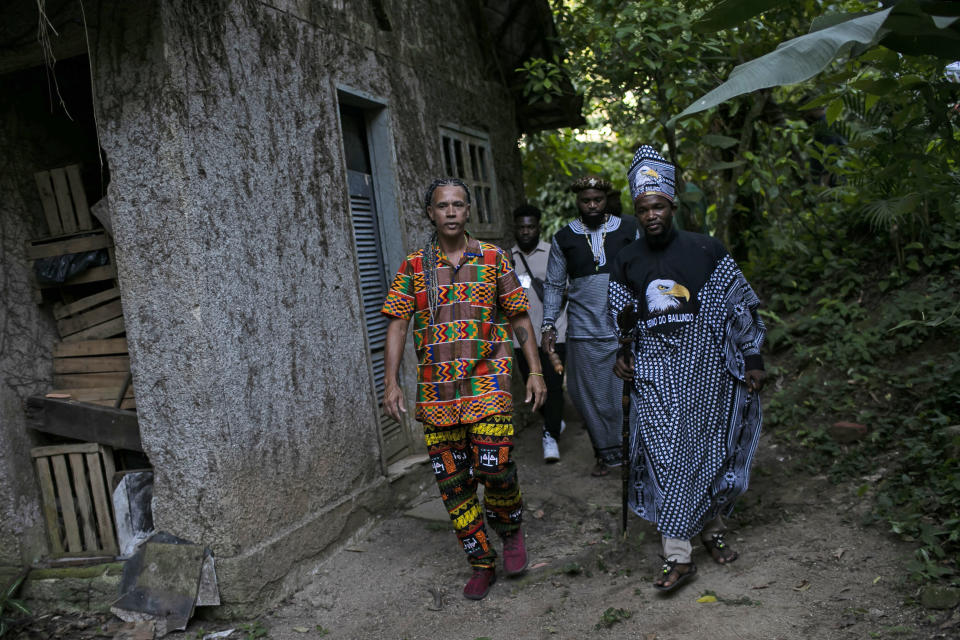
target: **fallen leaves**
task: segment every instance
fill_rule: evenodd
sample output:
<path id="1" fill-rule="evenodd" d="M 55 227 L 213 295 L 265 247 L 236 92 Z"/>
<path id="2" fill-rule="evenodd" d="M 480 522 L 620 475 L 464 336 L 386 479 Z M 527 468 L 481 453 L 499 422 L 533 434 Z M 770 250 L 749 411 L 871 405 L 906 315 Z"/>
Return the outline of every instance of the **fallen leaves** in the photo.
<path id="1" fill-rule="evenodd" d="M 810 589 L 811 585 L 808 581 L 804 579 L 799 583 L 793 587 L 794 591 L 802 592 L 806 591 Z"/>

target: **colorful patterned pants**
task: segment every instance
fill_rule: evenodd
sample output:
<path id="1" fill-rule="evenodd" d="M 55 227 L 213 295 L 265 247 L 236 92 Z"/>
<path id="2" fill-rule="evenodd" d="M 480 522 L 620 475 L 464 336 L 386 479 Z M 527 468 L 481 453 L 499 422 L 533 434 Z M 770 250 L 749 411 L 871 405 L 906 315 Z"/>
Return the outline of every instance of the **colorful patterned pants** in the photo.
<path id="1" fill-rule="evenodd" d="M 423 424 L 426 443 L 443 502 L 451 518 L 455 532 L 472 566 L 476 568 L 493 568 L 497 556 L 484 526 L 484 515 L 489 526 L 502 537 L 519 528 L 522 520 L 522 499 L 518 481 L 516 465 L 510 455 L 513 445 L 514 428 L 511 414 L 505 413 L 486 417 L 475 423 L 446 426 Z M 478 481 L 484 484 L 484 506 L 480 505 L 477 495 Z"/>

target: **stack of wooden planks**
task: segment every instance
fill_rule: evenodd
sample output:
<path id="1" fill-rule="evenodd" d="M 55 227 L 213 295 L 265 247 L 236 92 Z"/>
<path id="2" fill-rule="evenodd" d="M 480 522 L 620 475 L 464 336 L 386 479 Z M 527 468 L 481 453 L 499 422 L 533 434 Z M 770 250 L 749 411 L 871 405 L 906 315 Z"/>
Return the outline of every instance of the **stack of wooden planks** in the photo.
<path id="1" fill-rule="evenodd" d="M 124 387 L 128 387 L 119 407 L 133 409 L 135 405 L 128 377 L 130 371 L 120 291 L 117 281 L 112 239 L 103 228 L 95 228 L 81 179 L 79 164 L 36 173 L 35 178 L 50 235 L 27 242 L 26 255 L 29 261 L 100 250 L 108 251 L 109 263 L 91 268 L 61 283 L 35 283 L 38 302 L 54 300 L 53 312 L 61 342 L 56 345 L 54 354 L 54 378 L 51 393 L 68 396 L 75 400 L 114 407 Z"/>

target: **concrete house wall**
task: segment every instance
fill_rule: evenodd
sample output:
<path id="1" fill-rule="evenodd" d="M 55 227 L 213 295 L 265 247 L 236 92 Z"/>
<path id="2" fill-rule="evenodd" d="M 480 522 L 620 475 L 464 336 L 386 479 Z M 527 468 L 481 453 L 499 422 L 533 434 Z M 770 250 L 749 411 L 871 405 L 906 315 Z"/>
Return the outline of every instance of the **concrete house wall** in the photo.
<path id="1" fill-rule="evenodd" d="M 110 168 L 109 199 L 142 443 L 155 469 L 154 517 L 157 528 L 211 547 L 217 557 L 222 599 L 228 604 L 254 605 L 297 585 L 303 567 L 389 504 L 390 492 L 381 464 L 346 186 L 337 97 L 352 93 L 381 103 L 393 145 L 386 168 L 396 186 L 393 202 L 381 203 L 397 212 L 404 251 L 414 250 L 429 233 L 421 208 L 423 187 L 443 172 L 439 126 L 452 123 L 490 134 L 503 234 L 507 232 L 506 214 L 523 197 L 514 99 L 491 63 L 475 19 L 479 3 L 442 0 L 348 2 L 341 0 L 173 0 L 143 3 L 105 1 L 87 10 L 93 96 L 100 143 Z M 31 201 L 31 166 L 4 153 L 1 193 L 14 195 L 20 207 L 0 203 L 8 320 L 1 329 L 3 341 L 28 340 L 29 347 L 0 355 L 5 374 L 16 368 L 29 373 L 31 384 L 2 386 L 0 435 L 0 563 L 30 560 L 37 552 L 24 534 L 41 527 L 20 404 L 27 394 L 42 392 L 55 336 L 50 321 L 28 300 L 25 273 L 31 267 L 16 250 L 37 227 L 40 205 Z M 0 148 L 27 145 L 5 126 L 0 129 Z"/>

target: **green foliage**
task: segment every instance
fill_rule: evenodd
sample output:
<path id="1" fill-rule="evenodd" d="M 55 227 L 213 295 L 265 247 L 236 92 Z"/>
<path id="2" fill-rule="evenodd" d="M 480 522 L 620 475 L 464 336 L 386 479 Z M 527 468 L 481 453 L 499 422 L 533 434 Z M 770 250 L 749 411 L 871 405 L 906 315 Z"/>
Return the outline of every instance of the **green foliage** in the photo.
<path id="1" fill-rule="evenodd" d="M 30 615 L 30 611 L 20 600 L 15 598 L 18 591 L 30 570 L 24 570 L 0 592 L 0 637 L 4 636 L 19 616 L 26 615 Z"/>
<path id="2" fill-rule="evenodd" d="M 861 495 L 876 494 L 872 520 L 918 546 L 910 568 L 915 580 L 957 579 L 960 569 L 960 434 L 946 428 L 960 423 L 960 320 L 957 316 L 956 290 L 960 287 L 960 246 L 956 240 L 957 228 L 933 224 L 927 248 L 917 243 L 907 249 L 907 263 L 901 267 L 875 258 L 884 248 L 884 240 L 861 235 L 854 243 L 842 236 L 836 241 L 823 240 L 829 253 L 833 244 L 845 243 L 843 258 L 834 255 L 830 262 L 808 261 L 805 268 L 794 261 L 782 266 L 794 276 L 791 288 L 769 295 L 773 348 L 782 354 L 781 390 L 773 395 L 767 407 L 766 422 L 784 439 L 802 444 L 812 452 L 807 464 L 811 473 L 827 472 L 836 481 L 863 481 Z M 839 420 L 853 420 L 870 426 L 868 438 L 854 445 L 841 445 L 829 436 L 824 426 Z M 782 276 L 771 272 L 762 287 L 774 285 Z"/>
<path id="3" fill-rule="evenodd" d="M 554 97 L 562 95 L 562 84 L 563 74 L 558 60 L 548 61 L 538 58 L 534 58 L 524 63 L 517 71 L 525 74 L 527 79 L 524 88 L 524 95 L 528 97 L 532 103 L 540 101 L 551 103 Z"/>
<path id="4" fill-rule="evenodd" d="M 257 620 L 250 623 L 246 623 L 239 625 L 239 629 L 244 635 L 244 640 L 258 640 L 262 638 L 268 638 L 268 630 L 260 620 Z"/>
<path id="5" fill-rule="evenodd" d="M 567 0 L 556 12 L 559 34 L 569 53 L 564 65 L 587 98 L 589 130 L 543 132 L 522 141 L 527 198 L 545 210 L 546 237 L 572 218 L 576 207 L 565 187 L 580 173 L 600 173 L 625 191 L 625 171 L 639 142 L 652 143 L 681 168 L 679 221 L 684 228 L 709 232 L 724 241 L 762 297 L 777 380 L 764 417 L 779 436 L 808 449 L 807 469 L 862 486 L 862 498 L 872 500 L 872 521 L 917 545 L 910 572 L 918 580 L 960 582 L 960 436 L 948 427 L 960 424 L 960 156 L 959 86 L 945 78 L 942 59 L 910 53 L 913 46 L 941 46 L 932 29 L 949 39 L 960 21 L 932 20 L 947 4 L 907 0 L 896 4 L 897 30 L 877 31 L 881 44 L 851 50 L 804 83 L 763 89 L 674 122 L 673 117 L 728 76 L 734 67 L 773 51 L 782 41 L 829 28 L 865 12 L 877 12 L 876 3 L 851 0 L 825 3 L 818 0 L 661 3 L 655 0 Z M 842 419 L 868 424 L 870 434 L 857 444 L 839 444 L 825 427 Z M 531 78 L 545 78 L 552 67 L 530 63 Z M 530 84 L 531 99 L 549 89 Z"/>
<path id="6" fill-rule="evenodd" d="M 632 612 L 624 609 L 610 607 L 603 612 L 599 622 L 594 627 L 598 630 L 610 628 L 619 622 L 624 621 L 632 617 Z"/>
<path id="7" fill-rule="evenodd" d="M 715 106 L 731 98 L 761 89 L 798 83 L 808 79 L 821 72 L 838 57 L 858 48 L 862 50 L 881 43 L 893 50 L 914 55 L 933 54 L 953 60 L 960 49 L 960 10 L 944 7 L 941 3 L 907 0 L 882 10 L 861 14 L 844 14 L 838 19 L 815 21 L 810 32 L 779 44 L 773 51 L 735 67 L 726 81 L 686 108 L 675 118 L 681 118 Z M 709 12 L 695 28 L 705 32 L 715 28 L 727 28 L 780 3 L 776 1 L 744 0 L 727 0 Z M 834 120 L 842 105 L 835 102 L 827 112 L 828 124 Z"/>
<path id="8" fill-rule="evenodd" d="M 567 190 L 578 177 L 589 174 L 599 175 L 609 179 L 616 188 L 627 192 L 626 171 L 629 160 L 629 150 L 621 149 L 619 153 L 611 153 L 609 149 L 610 143 L 594 141 L 570 129 L 564 129 L 551 132 L 545 132 L 525 137 L 523 160 L 527 200 L 536 205 L 543 211 L 543 237 L 548 238 L 578 215 L 574 195 Z"/>

